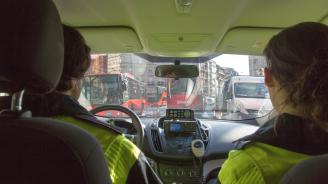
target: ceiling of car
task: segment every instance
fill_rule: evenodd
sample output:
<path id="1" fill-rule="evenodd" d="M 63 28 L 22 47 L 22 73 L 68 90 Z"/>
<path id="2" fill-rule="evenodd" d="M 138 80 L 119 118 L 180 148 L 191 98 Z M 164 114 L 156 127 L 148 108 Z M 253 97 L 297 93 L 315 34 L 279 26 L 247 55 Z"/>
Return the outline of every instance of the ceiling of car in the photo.
<path id="1" fill-rule="evenodd" d="M 328 0 L 322 0 L 91 0 L 54 0 L 60 12 L 63 22 L 79 28 L 94 51 L 98 53 L 113 52 L 140 52 L 158 56 L 193 57 L 217 53 L 249 54 L 260 55 L 268 40 L 283 28 L 305 21 L 312 21 L 328 23 Z"/>

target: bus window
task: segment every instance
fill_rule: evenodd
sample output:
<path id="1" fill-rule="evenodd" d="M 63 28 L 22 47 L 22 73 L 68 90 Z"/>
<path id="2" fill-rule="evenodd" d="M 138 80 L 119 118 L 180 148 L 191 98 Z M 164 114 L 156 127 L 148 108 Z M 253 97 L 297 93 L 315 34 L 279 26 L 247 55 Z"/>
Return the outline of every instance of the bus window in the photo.
<path id="1" fill-rule="evenodd" d="M 132 75 L 120 74 L 99 74 L 97 75 L 90 75 L 85 77 L 82 85 L 85 98 L 90 101 L 90 103 L 93 108 L 102 105 L 107 104 L 122 105 L 130 108 L 137 111 L 141 111 L 144 107 L 145 103 L 143 99 L 145 94 L 145 84 L 135 79 Z"/>

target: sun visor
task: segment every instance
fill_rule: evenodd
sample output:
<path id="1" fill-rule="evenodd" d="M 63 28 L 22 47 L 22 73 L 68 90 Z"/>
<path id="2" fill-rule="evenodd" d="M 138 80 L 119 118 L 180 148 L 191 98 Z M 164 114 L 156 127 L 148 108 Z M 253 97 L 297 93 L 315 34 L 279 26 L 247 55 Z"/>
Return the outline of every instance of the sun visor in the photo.
<path id="1" fill-rule="evenodd" d="M 328 25 L 328 16 L 326 16 L 326 17 L 322 19 L 321 23 L 326 24 L 324 25 Z"/>
<path id="2" fill-rule="evenodd" d="M 94 28 L 80 28 L 78 29 L 82 34 L 86 40 L 87 44 L 91 47 L 93 53 L 127 53 L 142 52 L 143 48 L 138 37 L 136 33 L 133 29 L 126 27 L 104 27 L 100 28 L 96 27 Z"/>
<path id="3" fill-rule="evenodd" d="M 146 46 L 149 53 L 153 55 L 171 56 L 186 57 L 197 57 L 201 56 L 206 55 L 216 46 L 217 42 L 213 35 L 209 34 L 194 34 L 182 33 L 178 34 L 170 33 L 160 33 L 154 34 L 148 37 L 147 45 Z"/>
<path id="4" fill-rule="evenodd" d="M 244 28 L 236 28 L 232 29 L 226 33 L 223 39 L 220 43 L 217 49 L 218 53 L 231 54 L 235 54 L 256 55 L 262 55 L 263 50 L 270 39 L 273 36 L 282 30 L 283 29 L 269 28 L 246 28 L 242 27 Z"/>

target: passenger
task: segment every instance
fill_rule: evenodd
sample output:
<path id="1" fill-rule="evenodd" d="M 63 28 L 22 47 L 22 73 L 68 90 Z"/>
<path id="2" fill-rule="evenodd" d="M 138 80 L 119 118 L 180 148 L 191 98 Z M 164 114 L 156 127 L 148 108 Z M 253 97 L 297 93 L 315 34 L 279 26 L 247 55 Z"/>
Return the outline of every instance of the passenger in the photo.
<path id="1" fill-rule="evenodd" d="M 101 144 L 104 151 L 111 178 L 114 184 L 133 183 L 150 183 L 162 183 L 156 175 L 148 163 L 142 152 L 131 142 L 124 137 L 117 131 L 109 127 L 100 122 L 76 101 L 78 100 L 81 90 L 81 79 L 89 67 L 91 62 L 90 53 L 90 48 L 86 45 L 84 40 L 78 31 L 70 27 L 64 25 L 63 27 L 65 46 L 65 59 L 63 73 L 55 92 L 41 96 L 27 95 L 24 98 L 24 108 L 32 111 L 34 116 L 51 117 L 76 125 L 86 130 L 97 138 Z"/>
<path id="2" fill-rule="evenodd" d="M 310 156 L 328 153 L 328 135 L 327 131 L 328 125 L 328 97 L 328 26 L 318 23 L 307 22 L 298 24 L 282 31 L 271 39 L 265 49 L 264 54 L 267 59 L 267 67 L 264 71 L 265 75 L 265 83 L 268 88 L 273 106 L 279 115 L 262 126 L 254 134 L 245 137 L 237 141 L 235 150 L 231 151 L 228 158 L 223 165 L 218 177 L 219 181 L 224 184 L 235 183 L 249 184 L 262 183 L 278 183 L 289 169 L 296 164 L 310 157 Z"/>

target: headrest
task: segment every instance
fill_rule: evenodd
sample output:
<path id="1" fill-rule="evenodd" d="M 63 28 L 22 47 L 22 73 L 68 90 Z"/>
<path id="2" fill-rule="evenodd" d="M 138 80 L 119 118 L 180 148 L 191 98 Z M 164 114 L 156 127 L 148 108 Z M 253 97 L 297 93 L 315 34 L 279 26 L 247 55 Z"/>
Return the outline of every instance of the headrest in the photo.
<path id="1" fill-rule="evenodd" d="M 54 4 L 51 0 L 2 0 L 0 8 L 0 20 L 1 25 L 0 34 L 0 92 L 16 92 L 24 89 L 36 93 L 45 93 L 50 91 L 55 88 L 60 78 L 63 67 L 64 53 L 64 45 L 62 29 L 62 24 L 57 10 Z"/>
<path id="2" fill-rule="evenodd" d="M 328 179 L 327 173 L 328 167 L 328 154 L 324 154 L 324 155 L 315 156 L 305 160 L 297 164 L 290 169 L 284 176 L 280 184 L 302 184 L 323 183 L 327 183 Z"/>

